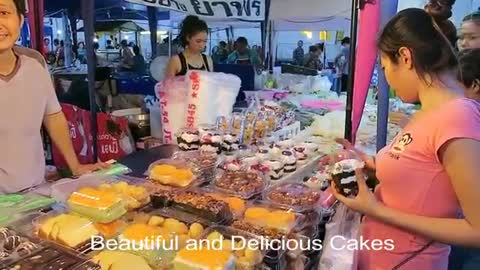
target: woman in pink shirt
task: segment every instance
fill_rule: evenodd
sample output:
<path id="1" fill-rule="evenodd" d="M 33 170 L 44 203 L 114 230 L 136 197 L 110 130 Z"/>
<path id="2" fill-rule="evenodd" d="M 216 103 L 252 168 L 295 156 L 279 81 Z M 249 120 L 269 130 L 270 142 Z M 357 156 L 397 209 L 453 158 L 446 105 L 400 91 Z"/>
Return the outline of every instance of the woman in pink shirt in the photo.
<path id="1" fill-rule="evenodd" d="M 392 269 L 413 270 L 443 270 L 448 268 L 449 244 L 465 246 L 480 247 L 480 213 L 477 206 L 480 201 L 480 114 L 480 104 L 464 97 L 464 87 L 456 78 L 458 63 L 452 47 L 427 13 L 420 9 L 408 9 L 400 12 L 386 25 L 378 41 L 382 64 L 387 80 L 403 101 L 410 103 L 421 102 L 422 108 L 395 139 L 392 143 L 379 152 L 375 159 L 363 156 L 369 168 L 375 170 L 380 182 L 373 195 L 366 186 L 362 172 L 358 171 L 359 194 L 354 198 L 346 198 L 336 193 L 337 198 L 350 208 L 365 214 L 361 235 L 364 241 L 393 241 L 393 250 L 387 245 L 380 248 L 368 244 L 359 250 L 359 270 L 388 270 Z M 344 145 L 351 148 L 347 142 L 341 141 Z M 464 218 L 457 218 L 462 211 Z"/>

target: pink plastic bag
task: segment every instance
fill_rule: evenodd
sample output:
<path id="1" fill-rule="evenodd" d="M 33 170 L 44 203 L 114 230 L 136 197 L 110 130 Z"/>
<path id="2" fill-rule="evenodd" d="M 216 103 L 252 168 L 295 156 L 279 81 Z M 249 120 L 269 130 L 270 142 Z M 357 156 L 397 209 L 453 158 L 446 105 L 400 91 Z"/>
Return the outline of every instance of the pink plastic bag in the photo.
<path id="1" fill-rule="evenodd" d="M 330 111 L 338 111 L 346 109 L 343 103 L 336 101 L 316 100 L 308 100 L 301 103 L 302 107 L 317 109 L 326 109 Z"/>

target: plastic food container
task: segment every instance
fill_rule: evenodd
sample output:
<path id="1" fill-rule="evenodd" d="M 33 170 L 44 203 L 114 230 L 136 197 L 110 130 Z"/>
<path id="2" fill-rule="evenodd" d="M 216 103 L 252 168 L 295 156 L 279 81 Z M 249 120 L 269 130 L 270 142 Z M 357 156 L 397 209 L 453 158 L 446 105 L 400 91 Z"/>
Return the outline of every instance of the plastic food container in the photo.
<path id="1" fill-rule="evenodd" d="M 72 193 L 82 188 L 88 187 L 104 189 L 111 189 L 127 201 L 127 207 L 130 209 L 135 209 L 140 207 L 149 203 L 149 196 L 151 192 L 154 192 L 155 186 L 144 179 L 136 178 L 128 176 L 87 176 L 79 179 L 67 180 L 54 184 L 51 189 L 52 190 L 51 194 L 55 201 L 62 203 L 66 203 Z"/>
<path id="2" fill-rule="evenodd" d="M 69 213 L 50 212 L 36 218 L 32 221 L 34 229 L 34 235 L 41 239 L 50 241 L 80 252 L 85 252 L 91 250 L 91 241 L 92 237 L 102 235 L 93 222 L 85 217 Z"/>
<path id="3" fill-rule="evenodd" d="M 177 142 L 178 145 L 181 151 L 192 151 L 199 150 L 200 146 L 200 134 L 198 130 L 196 129 L 183 128 L 176 134 Z"/>
<path id="4" fill-rule="evenodd" d="M 78 190 L 73 193 L 72 194 L 67 201 L 68 208 L 73 212 L 89 218 L 93 221 L 101 223 L 110 223 L 124 215 L 127 211 L 127 202 L 120 196 L 113 191 L 106 191 L 89 187 L 85 187 Z"/>
<path id="5" fill-rule="evenodd" d="M 41 209 L 49 208 L 53 204 L 55 203 L 55 200 L 35 193 L 30 192 L 23 194 L 12 194 L 0 195 L 0 217 L 8 217 L 14 214 L 29 212 Z M 0 225 L 3 220 L 0 219 Z M 5 219 L 4 222 L 8 221 L 8 219 Z"/>
<path id="6" fill-rule="evenodd" d="M 178 188 L 185 188 L 201 184 L 206 180 L 202 178 L 202 171 L 197 167 L 193 164 L 182 160 L 168 159 L 164 159 L 153 163 L 150 165 L 147 172 L 148 178 L 152 183 L 159 185 L 168 186 Z"/>
<path id="7" fill-rule="evenodd" d="M 212 222 L 216 224 L 230 224 L 233 219 L 233 215 L 227 202 L 225 202 L 206 195 L 202 192 L 194 190 L 161 190 L 151 195 L 152 205 L 155 208 L 162 208 L 169 207 L 195 215 Z"/>
<path id="8" fill-rule="evenodd" d="M 253 225 L 262 227 L 266 228 L 275 229 L 284 234 L 288 235 L 294 230 L 301 230 L 303 227 L 306 220 L 305 216 L 301 214 L 288 210 L 284 210 L 273 207 L 271 204 L 264 202 L 258 201 L 250 202 L 247 207 L 242 218 L 244 222 L 249 223 Z"/>
<path id="9" fill-rule="evenodd" d="M 285 209 L 290 209 L 296 212 L 304 212 L 314 210 L 319 207 L 319 204 L 321 200 L 321 192 L 313 190 L 307 186 L 303 184 L 295 183 L 283 183 L 272 186 L 266 190 L 263 197 L 266 201 L 270 202 L 276 206 Z"/>
<path id="10" fill-rule="evenodd" d="M 202 151 L 180 151 L 175 153 L 172 157 L 172 159 L 184 161 L 193 165 L 200 170 L 202 179 L 207 182 L 209 182 L 213 180 L 215 176 L 215 171 L 219 163 L 219 156 L 215 153 L 208 152 Z"/>
<path id="11" fill-rule="evenodd" d="M 226 193 L 246 200 L 251 198 L 256 195 L 260 194 L 265 189 L 266 185 L 264 178 L 259 174 L 252 171 L 242 170 L 235 171 L 220 171 L 217 175 L 213 185 L 215 188 L 220 190 Z"/>
<path id="12" fill-rule="evenodd" d="M 24 257 L 36 252 L 44 247 L 40 241 L 39 241 L 22 234 L 15 230 L 11 228 L 4 227 L 0 229 L 0 248 L 2 255 L 0 258 L 0 266 L 4 265 L 8 265 L 17 261 Z"/>

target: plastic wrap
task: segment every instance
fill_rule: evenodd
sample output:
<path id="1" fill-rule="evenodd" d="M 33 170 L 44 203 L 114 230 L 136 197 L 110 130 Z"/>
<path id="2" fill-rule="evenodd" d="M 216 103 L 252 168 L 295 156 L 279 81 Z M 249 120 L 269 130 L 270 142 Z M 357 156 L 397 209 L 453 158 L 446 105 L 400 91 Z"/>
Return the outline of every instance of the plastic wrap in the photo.
<path id="1" fill-rule="evenodd" d="M 40 209 L 47 208 L 53 204 L 56 200 L 34 193 L 30 192 L 23 194 L 12 194 L 0 195 L 0 225 L 12 221 L 13 215 L 17 214 L 29 212 Z"/>
<path id="2" fill-rule="evenodd" d="M 180 151 L 173 154 L 172 159 L 181 160 L 186 162 L 191 163 L 201 171 L 201 176 L 205 182 L 209 182 L 214 180 L 215 175 L 215 171 L 220 162 L 219 157 L 216 153 L 207 152 L 203 151 Z"/>
<path id="3" fill-rule="evenodd" d="M 340 161 L 336 162 L 330 170 L 331 178 L 334 182 L 336 188 L 339 193 L 345 196 L 356 195 L 358 192 L 358 184 L 356 178 L 355 169 L 364 169 L 365 163 L 356 159 L 345 159 Z"/>
<path id="4" fill-rule="evenodd" d="M 221 171 L 218 173 L 213 185 L 215 188 L 219 189 L 228 194 L 244 199 L 249 199 L 256 195 L 260 194 L 266 186 L 266 184 L 262 176 L 254 172 L 250 172 L 246 170 L 239 170 L 237 171 Z"/>
<path id="5" fill-rule="evenodd" d="M 299 230 L 304 227 L 306 219 L 302 214 L 296 213 L 292 211 L 286 210 L 282 210 L 274 207 L 270 204 L 265 202 L 258 202 L 250 202 L 247 207 L 244 213 L 243 221 L 254 225 L 262 227 L 275 229 L 285 234 L 289 234 L 295 230 Z"/>
<path id="6" fill-rule="evenodd" d="M 123 200 L 121 195 L 112 190 L 104 190 L 87 187 L 79 189 L 72 194 L 67 201 L 67 205 L 72 212 L 85 216 L 96 222 L 103 223 L 110 223 L 124 215 L 127 211 L 127 201 Z"/>
<path id="7" fill-rule="evenodd" d="M 316 209 L 318 207 L 321 200 L 321 192 L 313 190 L 307 186 L 303 184 L 295 183 L 285 183 L 281 184 L 275 185 L 267 189 L 264 193 L 264 199 L 279 207 L 283 209 L 291 209 L 297 212 L 304 212 Z"/>
<path id="8" fill-rule="evenodd" d="M 164 159 L 155 162 L 150 165 L 146 173 L 151 181 L 156 184 L 173 187 L 184 188 L 201 184 L 206 180 L 202 178 L 202 173 L 201 169 L 194 164 L 183 160 L 173 159 Z"/>
<path id="9" fill-rule="evenodd" d="M 203 124 L 207 124 L 212 125 L 216 124 L 217 117 L 222 116 L 229 117 L 230 115 L 241 85 L 241 81 L 237 76 L 220 73 L 205 72 L 199 71 L 189 71 L 186 76 L 188 88 L 187 107 L 187 115 L 185 125 L 186 127 L 193 128 Z"/>
<path id="10" fill-rule="evenodd" d="M 221 190 L 213 188 L 202 188 L 201 191 L 202 192 L 206 195 L 218 200 L 224 201 L 224 202 L 228 203 L 230 209 L 233 215 L 233 219 L 238 219 L 242 217 L 246 208 L 246 200 L 243 199 L 238 197 L 232 196 L 231 194 L 225 193 Z"/>
<path id="11" fill-rule="evenodd" d="M 175 143 L 175 135 L 184 125 L 186 117 L 187 101 L 187 85 L 185 77 L 172 77 L 156 85 L 155 90 L 156 94 L 160 101 L 161 117 L 162 124 L 163 142 L 166 144 Z"/>

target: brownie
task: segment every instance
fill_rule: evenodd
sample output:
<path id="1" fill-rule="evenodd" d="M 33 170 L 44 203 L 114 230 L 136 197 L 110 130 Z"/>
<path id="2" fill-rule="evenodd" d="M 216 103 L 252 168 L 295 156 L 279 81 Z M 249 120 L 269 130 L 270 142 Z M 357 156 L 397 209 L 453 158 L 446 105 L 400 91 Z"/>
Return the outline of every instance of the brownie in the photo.
<path id="1" fill-rule="evenodd" d="M 13 251 L 21 244 L 22 240 L 23 239 L 19 236 L 15 235 L 12 235 L 8 237 L 4 240 L 3 247 L 6 251 L 8 251 L 12 252 Z"/>
<path id="2" fill-rule="evenodd" d="M 319 201 L 320 197 L 320 193 L 314 191 L 307 186 L 303 184 L 286 184 L 277 186 L 270 190 L 267 195 L 268 199 L 273 202 L 285 205 L 301 207 L 311 207 L 315 205 Z"/>
<path id="3" fill-rule="evenodd" d="M 215 183 L 216 187 L 227 190 L 229 192 L 237 192 L 243 196 L 248 197 L 257 194 L 263 190 L 265 185 L 262 178 L 258 174 L 250 172 L 242 171 L 230 172 L 232 171 L 226 171 L 223 175 L 219 177 Z"/>

